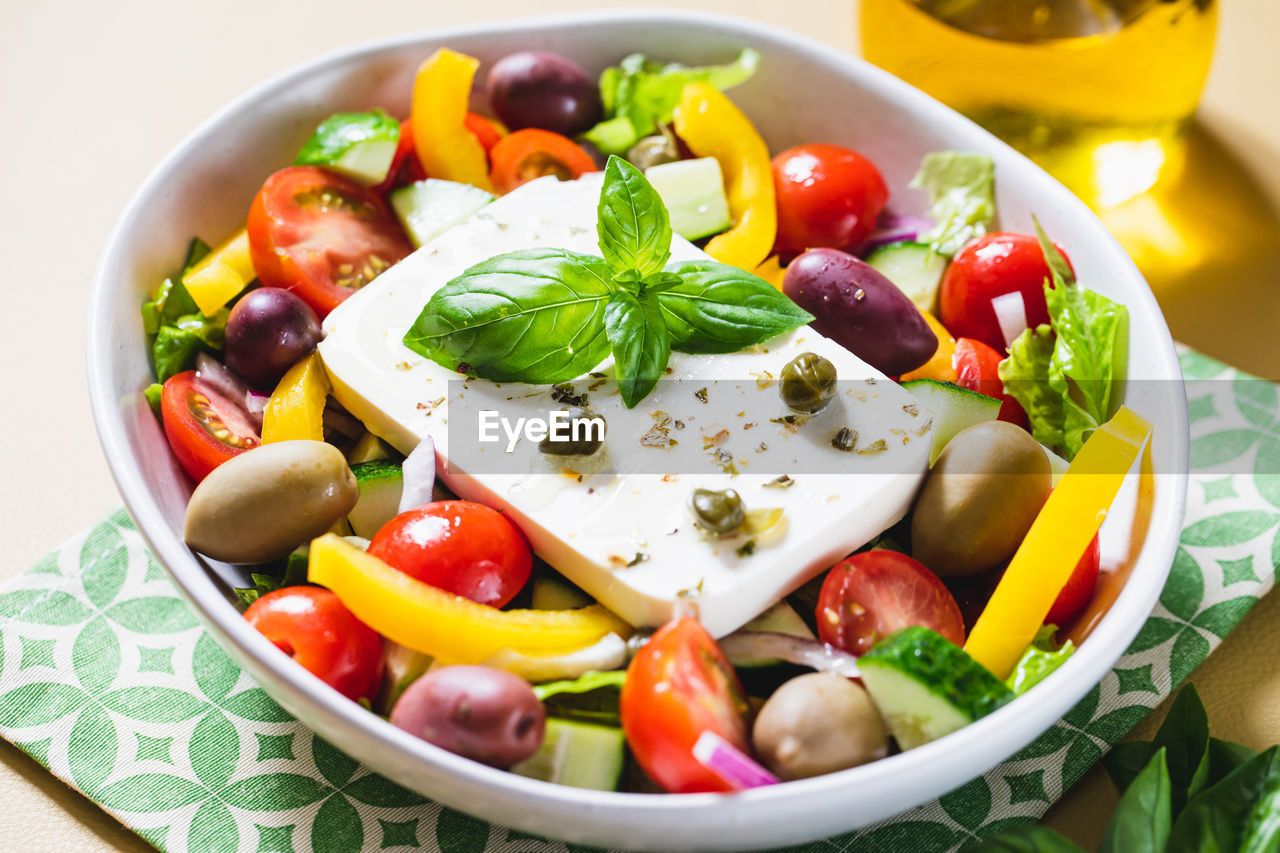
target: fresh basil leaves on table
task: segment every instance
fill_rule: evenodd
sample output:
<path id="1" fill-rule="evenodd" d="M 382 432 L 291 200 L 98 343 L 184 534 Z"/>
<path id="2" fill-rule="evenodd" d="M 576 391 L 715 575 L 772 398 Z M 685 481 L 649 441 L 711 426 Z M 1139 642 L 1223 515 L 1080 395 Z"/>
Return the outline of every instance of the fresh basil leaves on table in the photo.
<path id="1" fill-rule="evenodd" d="M 1280 746 L 1259 754 L 1245 746 L 1210 737 L 1206 712 L 1193 686 L 1188 685 L 1178 694 L 1153 741 L 1118 743 L 1104 760 L 1104 767 L 1123 794 L 1099 847 L 1099 853 L 1259 853 L 1280 849 Z M 1081 848 L 1047 827 L 1024 824 L 966 848 L 966 853 L 1083 853 Z"/>
<path id="2" fill-rule="evenodd" d="M 671 350 L 702 354 L 735 352 L 810 322 L 814 318 L 761 278 L 737 268 L 709 260 L 668 263 L 672 234 L 669 215 L 660 197 L 640 171 L 619 157 L 611 157 L 606 168 L 598 208 L 598 237 L 603 258 L 559 249 L 541 248 L 502 254 L 471 267 L 435 292 L 403 339 L 406 347 L 452 370 L 496 381 L 548 384 L 567 381 L 593 370 L 612 352 L 620 395 L 628 408 L 633 408 L 654 388 L 666 369 Z"/>

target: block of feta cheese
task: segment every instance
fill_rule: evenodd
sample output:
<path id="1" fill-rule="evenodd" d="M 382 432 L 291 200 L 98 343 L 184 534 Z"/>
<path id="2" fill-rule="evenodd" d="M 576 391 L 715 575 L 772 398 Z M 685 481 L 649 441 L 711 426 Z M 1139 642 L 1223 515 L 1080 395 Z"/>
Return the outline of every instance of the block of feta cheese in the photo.
<path id="1" fill-rule="evenodd" d="M 598 174 L 570 182 L 541 178 L 493 202 L 418 250 L 348 299 L 327 317 L 319 350 L 339 402 L 380 436 L 406 455 L 427 435 L 435 441 L 441 478 L 459 497 L 499 508 L 522 529 L 541 558 L 634 626 L 655 626 L 692 602 L 705 626 L 717 637 L 733 631 L 801 584 L 874 538 L 904 515 L 928 466 L 930 419 L 899 386 L 843 348 L 806 326 L 740 353 L 717 355 L 672 354 L 667 378 L 632 411 L 622 406 L 609 360 L 578 380 L 556 388 L 470 380 L 409 350 L 401 340 L 434 292 L 469 267 L 500 253 L 543 246 L 597 254 L 596 209 L 601 180 Z M 506 432 L 521 417 L 547 419 L 566 404 L 587 406 L 608 424 L 604 447 L 590 458 L 540 453 L 537 432 Z M 792 416 L 780 398 L 777 379 L 786 363 L 804 351 L 818 353 L 835 363 L 840 383 L 834 401 L 815 417 Z M 709 535 L 695 524 L 688 498 L 696 488 L 737 491 L 748 511 L 748 524 L 727 538 Z M 672 261 L 708 257 L 678 235 L 672 245 Z M 499 412 L 508 427 L 497 428 L 487 413 Z"/>

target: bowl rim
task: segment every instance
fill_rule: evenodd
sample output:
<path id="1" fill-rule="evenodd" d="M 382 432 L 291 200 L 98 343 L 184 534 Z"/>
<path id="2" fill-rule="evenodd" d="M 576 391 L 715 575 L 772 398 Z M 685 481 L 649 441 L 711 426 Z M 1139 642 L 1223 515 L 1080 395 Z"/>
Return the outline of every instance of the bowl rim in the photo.
<path id="1" fill-rule="evenodd" d="M 210 600 L 227 601 L 203 566 L 168 525 L 126 437 L 124 416 L 110 384 L 112 338 L 98 318 L 109 316 L 116 293 L 111 271 L 127 257 L 125 236 L 150 197 L 211 132 L 249 106 L 279 95 L 294 82 L 329 66 L 420 43 L 444 42 L 453 37 L 607 24 L 681 24 L 732 31 L 827 61 L 888 100 L 949 113 L 952 129 L 989 149 L 995 138 L 907 84 L 849 54 L 809 37 L 737 16 L 690 10 L 639 7 L 526 17 L 396 34 L 334 49 L 283 70 L 237 96 L 192 130 L 150 173 L 134 193 L 108 239 L 95 272 L 87 315 L 86 368 L 92 414 L 108 465 L 137 528 L 181 592 L 223 646 L 231 646 L 258 671 L 270 675 L 271 694 L 286 693 L 305 726 L 348 732 L 347 747 L 359 755 L 390 749 L 404 761 L 420 762 L 448 778 L 462 796 L 505 793 L 525 808 L 574 813 L 605 827 L 620 808 L 647 821 L 673 821 L 704 811 L 801 816 L 795 805 L 817 795 L 855 786 L 876 786 L 901 775 L 919 774 L 941 759 L 975 769 L 964 778 L 976 778 L 1049 728 L 1108 673 L 1152 611 L 1171 566 L 1186 500 L 1186 474 L 1157 492 L 1146 539 L 1128 582 L 1086 643 L 1034 694 L 1042 713 L 1025 715 L 1031 700 L 1022 697 L 945 738 L 870 764 L 818 777 L 743 792 L 731 797 L 715 794 L 662 795 L 590 791 L 533 780 L 473 762 L 422 741 L 342 697 L 298 666 L 284 666 L 280 651 L 246 623 L 233 606 L 205 606 Z M 1163 333 L 1156 341 L 1159 365 L 1171 368 L 1171 379 L 1182 379 L 1176 352 L 1154 295 L 1130 260 L 1127 275 L 1139 284 L 1125 303 L 1130 310 L 1154 314 Z M 1186 470 L 1189 436 L 1184 393 L 1179 382 L 1180 409 L 1174 424 L 1162 425 L 1168 458 Z M 1094 219 L 1098 229 L 1106 230 L 1085 205 L 1046 175 L 1071 216 Z M 463 808 L 493 817 L 497 808 Z M 577 834 L 590 838 L 610 837 L 593 830 Z M 785 835 L 794 840 L 813 837 L 802 832 Z M 1015 745 L 992 749 L 997 740 Z M 1044 716 L 1046 725 L 1026 721 Z M 1108 232 L 1097 238 L 1117 242 Z M 1151 583 L 1133 584 L 1135 575 Z"/>

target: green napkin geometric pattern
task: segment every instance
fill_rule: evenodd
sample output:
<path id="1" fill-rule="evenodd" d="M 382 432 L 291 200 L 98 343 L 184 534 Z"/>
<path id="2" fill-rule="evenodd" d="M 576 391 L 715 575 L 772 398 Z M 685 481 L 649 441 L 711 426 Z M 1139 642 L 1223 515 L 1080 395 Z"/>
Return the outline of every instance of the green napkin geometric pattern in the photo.
<path id="1" fill-rule="evenodd" d="M 491 825 L 430 801 L 369 771 L 291 718 L 251 681 L 201 628 L 121 509 L 48 556 L 0 592 L 0 733 L 157 847 L 168 852 L 438 850 L 448 853 L 536 853 L 586 850 Z M 1192 421 L 1192 464 L 1186 521 L 1171 577 L 1152 616 L 1117 666 L 1067 716 L 1014 758 L 944 797 L 870 828 L 794 850 L 926 852 L 953 849 L 1018 822 L 1035 819 L 1197 666 L 1273 584 L 1280 555 L 1280 404 L 1274 385 L 1249 378 L 1198 354 L 1183 352 Z"/>

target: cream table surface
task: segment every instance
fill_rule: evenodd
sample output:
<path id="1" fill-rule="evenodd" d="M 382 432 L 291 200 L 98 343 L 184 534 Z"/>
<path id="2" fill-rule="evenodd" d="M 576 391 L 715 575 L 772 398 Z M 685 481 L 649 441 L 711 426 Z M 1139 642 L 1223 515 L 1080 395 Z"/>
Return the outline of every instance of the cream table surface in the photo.
<path id="1" fill-rule="evenodd" d="M 465 4 L 423 0 L 375 2 L 224 0 L 216 5 L 155 0 L 47 3 L 13 1 L 0 5 L 0 150 L 6 165 L 0 198 L 0 254 L 6 270 L 0 325 L 0 376 L 7 401 L 0 424 L 0 518 L 7 519 L 9 544 L 0 559 L 0 579 L 18 573 L 63 538 L 90 524 L 119 502 L 92 428 L 85 391 L 82 345 L 88 289 L 100 250 L 131 193 L 166 152 L 212 111 L 259 80 L 310 56 L 359 40 L 403 31 L 525 14 L 629 5 L 573 0 Z M 1190 269 L 1153 261 L 1148 274 L 1169 315 L 1175 337 L 1248 370 L 1280 378 L 1280 213 L 1280 115 L 1275 97 L 1280 81 L 1280 5 L 1273 0 L 1225 0 L 1218 54 L 1196 134 L 1187 181 L 1176 189 L 1177 224 L 1205 228 L 1207 248 Z M 1280 740 L 1280 595 L 1264 601 L 1196 674 L 1217 734 L 1260 747 Z M 147 850 L 151 848 L 6 743 L 0 756 L 0 847 L 36 851 Z M 706 0 L 647 4 L 731 12 L 796 30 L 849 50 L 857 44 L 854 0 Z M 1101 773 L 1095 771 L 1052 811 L 1052 823 L 1092 847 L 1115 795 Z"/>

